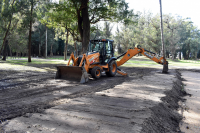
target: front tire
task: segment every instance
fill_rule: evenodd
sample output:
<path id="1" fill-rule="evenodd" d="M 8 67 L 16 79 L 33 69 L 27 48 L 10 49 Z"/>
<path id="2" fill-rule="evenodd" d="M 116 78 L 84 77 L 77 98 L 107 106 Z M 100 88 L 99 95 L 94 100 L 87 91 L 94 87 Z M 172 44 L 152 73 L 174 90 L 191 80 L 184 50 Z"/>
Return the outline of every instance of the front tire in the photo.
<path id="1" fill-rule="evenodd" d="M 96 65 L 93 69 L 92 67 L 91 74 L 92 77 L 97 79 L 100 78 L 102 73 L 101 72 L 101 68 L 97 66 Z"/>
<path id="2" fill-rule="evenodd" d="M 106 72 L 106 75 L 110 77 L 114 77 L 116 75 L 117 71 L 117 63 L 114 61 L 116 60 L 112 60 L 108 65 L 109 70 L 110 71 Z"/>

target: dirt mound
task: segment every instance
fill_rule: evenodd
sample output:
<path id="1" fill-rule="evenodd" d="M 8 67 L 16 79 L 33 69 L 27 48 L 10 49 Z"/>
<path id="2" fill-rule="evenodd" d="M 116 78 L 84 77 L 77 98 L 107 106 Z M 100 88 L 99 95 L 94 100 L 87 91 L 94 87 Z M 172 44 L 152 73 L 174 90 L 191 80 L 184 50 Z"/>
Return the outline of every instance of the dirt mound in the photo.
<path id="1" fill-rule="evenodd" d="M 182 115 L 178 114 L 177 110 L 179 107 L 178 101 L 182 101 L 186 100 L 182 97 L 184 96 L 188 95 L 187 94 L 183 88 L 183 85 L 181 75 L 179 71 L 176 71 L 176 78 L 177 78 L 176 82 L 173 83 L 173 88 L 170 90 L 165 92 L 166 96 L 160 99 L 163 101 L 163 102 L 154 107 L 150 108 L 152 112 L 152 116 L 146 120 L 144 124 L 143 123 L 143 128 L 142 132 L 145 133 L 150 132 L 154 132 L 158 133 L 163 132 L 180 132 L 179 123 L 182 119 Z"/>

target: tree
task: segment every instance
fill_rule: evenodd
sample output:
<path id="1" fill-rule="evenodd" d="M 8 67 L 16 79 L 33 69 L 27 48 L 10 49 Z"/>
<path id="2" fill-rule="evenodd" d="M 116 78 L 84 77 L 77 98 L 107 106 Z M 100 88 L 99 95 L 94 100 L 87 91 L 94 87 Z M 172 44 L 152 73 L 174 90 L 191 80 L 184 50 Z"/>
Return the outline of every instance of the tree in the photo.
<path id="1" fill-rule="evenodd" d="M 6 45 L 5 47 L 4 47 L 6 40 L 7 42 L 7 38 L 10 33 L 10 30 L 12 30 L 17 26 L 15 25 L 19 22 L 18 21 L 15 17 L 13 19 L 14 14 L 15 14 L 23 9 L 24 5 L 23 1 L 18 0 L 14 0 L 6 1 L 8 0 L 4 0 L 0 2 L 0 11 L 1 9 L 0 16 L 0 21 L 1 25 L 0 28 L 2 29 L 3 33 L 3 42 L 1 46 L 0 52 L 0 56 L 3 49 L 3 46 L 5 50 L 6 49 Z M 4 54 L 3 60 L 6 60 L 6 54 Z M 14 20 L 15 22 L 12 25 L 12 23 Z"/>
<path id="2" fill-rule="evenodd" d="M 70 33 L 73 34 L 74 39 L 76 38 L 75 35 L 76 37 L 75 29 L 73 28 L 76 18 L 74 17 L 75 13 L 74 15 L 75 10 L 72 6 L 72 4 L 68 1 L 62 1 L 60 2 L 62 3 L 58 4 L 53 3 L 55 4 L 50 5 L 50 9 L 48 13 L 47 12 L 48 18 L 48 20 L 44 20 L 43 23 L 47 23 L 47 26 L 57 28 L 64 28 L 65 30 L 66 39 L 64 51 L 64 60 L 68 59 L 67 58 L 67 54 L 68 40 Z"/>
<path id="3" fill-rule="evenodd" d="M 111 23 L 106 21 L 107 22 L 104 22 L 103 34 L 103 38 L 109 39 L 111 37 L 112 33 L 111 32 L 113 28 L 113 26 L 111 26 Z"/>
<path id="4" fill-rule="evenodd" d="M 31 42 L 32 29 L 32 25 L 37 19 L 37 12 L 39 5 L 44 4 L 48 4 L 50 0 L 31 0 L 27 2 L 26 1 L 27 7 L 24 11 L 24 14 L 25 16 L 23 20 L 25 21 L 23 23 L 25 27 L 29 28 L 29 36 L 28 49 L 29 53 L 28 51 L 28 62 L 31 62 L 31 44 L 32 40 Z"/>
<path id="5" fill-rule="evenodd" d="M 34 1 L 32 0 L 30 0 L 30 5 L 31 5 L 30 9 L 31 7 L 29 22 L 30 20 L 29 31 L 29 36 L 28 49 L 28 62 L 31 62 L 31 36 L 32 30 L 33 16 L 33 11 Z"/>
<path id="6" fill-rule="evenodd" d="M 145 40 L 146 44 L 149 45 L 150 48 L 155 52 L 160 52 L 162 48 L 161 41 L 161 37 L 160 24 L 160 20 L 159 15 L 157 15 L 153 17 L 149 16 L 152 14 L 148 14 L 150 15 L 147 15 L 146 24 L 146 29 L 144 31 L 146 37 Z"/>
<path id="7" fill-rule="evenodd" d="M 121 42 L 120 36 L 121 38 L 119 28 L 117 24 L 116 36 L 114 37 L 116 41 L 115 41 L 117 44 L 117 48 L 118 54 L 121 54 L 121 49 L 120 42 L 121 44 L 120 40 Z"/>
<path id="8" fill-rule="evenodd" d="M 190 53 L 193 58 L 197 59 L 197 54 L 200 47 L 199 48 L 200 44 L 200 40 L 199 37 L 200 33 L 198 29 L 197 30 L 197 26 L 196 28 L 191 21 L 183 21 L 181 27 L 180 33 L 181 37 L 180 42 L 181 45 L 178 47 L 182 47 L 183 56 L 186 60 L 190 58 Z"/>
<path id="9" fill-rule="evenodd" d="M 178 32 L 179 32 L 180 27 L 182 20 L 180 19 L 176 19 L 172 16 L 168 15 L 166 15 L 164 19 L 164 23 L 166 23 L 167 27 L 167 29 L 165 33 L 166 34 L 166 38 L 169 42 L 170 45 L 169 46 L 170 51 L 172 55 L 172 59 L 174 60 L 175 58 L 175 54 L 177 47 L 178 49 L 177 45 L 180 40 L 180 36 Z"/>
<path id="10" fill-rule="evenodd" d="M 22 18 L 23 16 L 19 13 L 17 17 L 19 21 L 14 30 L 12 30 L 12 34 L 9 35 L 8 42 L 9 42 L 8 44 L 10 51 L 10 55 L 12 55 L 12 52 L 16 52 L 16 56 L 18 56 L 18 53 L 22 53 L 24 56 L 25 52 L 27 55 L 28 51 L 27 52 L 28 48 L 27 50 L 28 36 L 28 29 L 23 27 L 21 24 L 22 22 Z"/>
<path id="11" fill-rule="evenodd" d="M 49 4 L 51 4 L 50 0 L 47 0 L 43 3 L 45 4 L 38 5 L 38 10 L 36 11 L 37 17 L 38 20 L 42 22 L 43 25 L 44 23 L 45 27 L 45 34 L 46 32 L 45 37 L 45 46 L 44 53 L 44 57 L 47 58 L 48 44 L 48 26 L 47 28 L 48 16 L 45 14 L 48 12 L 48 8 L 47 10 Z"/>
<path id="12" fill-rule="evenodd" d="M 82 45 L 82 51 L 84 54 L 87 50 L 90 38 L 90 24 L 94 24 L 100 21 L 108 21 L 108 20 L 112 21 L 128 23 L 130 21 L 129 18 L 130 17 L 133 15 L 132 10 L 128 11 L 128 4 L 124 1 L 126 0 L 111 0 L 113 1 L 107 0 L 102 1 L 104 2 L 97 0 L 90 1 L 88 0 L 68 0 L 67 2 L 69 2 L 67 6 L 73 7 L 74 9 L 73 13 L 75 14 L 73 16 L 69 15 L 72 13 L 67 11 L 64 12 L 68 13 L 68 18 L 73 17 L 75 16 L 77 20 L 78 24 L 78 28 L 81 39 Z M 60 1 L 60 5 L 63 3 L 67 3 L 65 2 L 67 1 Z"/>

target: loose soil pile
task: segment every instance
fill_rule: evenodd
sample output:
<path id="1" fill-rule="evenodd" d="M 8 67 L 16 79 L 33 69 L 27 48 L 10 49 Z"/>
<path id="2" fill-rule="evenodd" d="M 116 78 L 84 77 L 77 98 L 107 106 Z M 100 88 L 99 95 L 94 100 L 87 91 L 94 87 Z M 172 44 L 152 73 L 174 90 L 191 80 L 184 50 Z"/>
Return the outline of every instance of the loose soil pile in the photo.
<path id="1" fill-rule="evenodd" d="M 180 107 L 178 102 L 180 101 L 184 102 L 185 100 L 183 97 L 187 95 L 187 94 L 183 88 L 184 84 L 182 82 L 183 78 L 182 80 L 181 75 L 179 71 L 176 71 L 176 79 L 178 79 L 174 82 L 173 83 L 173 87 L 172 89 L 165 92 L 166 96 L 161 98 L 161 99 L 163 102 L 158 104 L 158 105 L 151 108 L 153 114 L 152 115 L 144 124 L 142 132 L 143 131 L 144 133 L 149 132 L 159 132 L 157 133 L 164 132 L 180 132 L 179 123 L 182 119 L 182 117 L 178 112 L 179 107 Z"/>

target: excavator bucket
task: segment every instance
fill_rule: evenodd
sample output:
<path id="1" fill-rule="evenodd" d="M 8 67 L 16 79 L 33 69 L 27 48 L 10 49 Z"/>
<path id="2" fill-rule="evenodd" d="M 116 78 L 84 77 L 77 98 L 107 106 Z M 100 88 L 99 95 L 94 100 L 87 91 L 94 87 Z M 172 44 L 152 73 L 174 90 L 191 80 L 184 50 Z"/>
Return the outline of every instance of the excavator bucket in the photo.
<path id="1" fill-rule="evenodd" d="M 64 66 L 55 66 L 57 67 L 57 71 L 55 79 L 65 79 L 71 81 L 76 81 L 82 83 L 88 82 L 89 78 L 88 74 L 84 67 L 72 66 L 68 66 L 62 65 Z"/>

